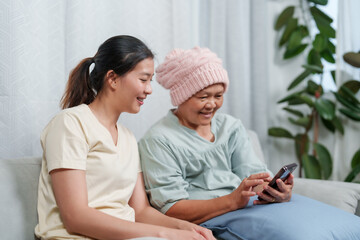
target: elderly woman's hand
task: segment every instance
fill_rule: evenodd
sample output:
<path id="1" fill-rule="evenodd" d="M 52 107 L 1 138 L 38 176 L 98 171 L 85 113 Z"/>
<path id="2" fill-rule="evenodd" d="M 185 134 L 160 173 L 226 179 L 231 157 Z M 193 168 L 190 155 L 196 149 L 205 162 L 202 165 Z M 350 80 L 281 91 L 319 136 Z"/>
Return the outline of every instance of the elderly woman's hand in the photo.
<path id="1" fill-rule="evenodd" d="M 236 189 L 230 194 L 228 196 L 232 205 L 230 210 L 236 210 L 242 208 L 244 208 L 247 204 L 251 197 L 256 195 L 256 193 L 254 189 L 258 186 L 263 184 L 269 177 L 269 173 L 258 173 L 256 174 L 251 175 L 248 177 L 243 179 L 241 183 L 237 189 Z"/>
<path id="2" fill-rule="evenodd" d="M 280 190 L 277 190 L 266 185 L 264 188 L 268 194 L 266 194 L 261 191 L 257 192 L 257 195 L 263 200 L 256 200 L 255 199 L 254 204 L 264 204 L 278 202 L 278 203 L 282 202 L 286 202 L 290 201 L 292 193 L 292 189 L 294 184 L 294 180 L 293 182 L 294 177 L 291 173 L 285 182 L 278 178 L 276 182 L 279 189 Z"/>

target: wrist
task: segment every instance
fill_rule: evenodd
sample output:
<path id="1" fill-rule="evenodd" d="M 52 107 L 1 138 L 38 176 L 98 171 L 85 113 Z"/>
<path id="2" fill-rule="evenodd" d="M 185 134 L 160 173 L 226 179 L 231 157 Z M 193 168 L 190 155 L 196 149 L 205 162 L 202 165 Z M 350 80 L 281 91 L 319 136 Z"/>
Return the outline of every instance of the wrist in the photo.
<path id="1" fill-rule="evenodd" d="M 163 227 L 158 231 L 157 232 L 155 237 L 167 239 L 169 238 L 169 229 L 165 227 Z"/>
<path id="2" fill-rule="evenodd" d="M 190 224 L 192 224 L 188 222 L 183 220 L 178 220 L 177 225 L 176 223 L 176 228 L 182 230 L 189 230 L 190 228 Z"/>
<path id="3" fill-rule="evenodd" d="M 225 201 L 226 211 L 228 212 L 233 211 L 238 209 L 236 202 L 236 201 L 233 197 L 233 193 L 232 193 L 230 194 L 229 194 L 225 196 L 224 195 Z"/>

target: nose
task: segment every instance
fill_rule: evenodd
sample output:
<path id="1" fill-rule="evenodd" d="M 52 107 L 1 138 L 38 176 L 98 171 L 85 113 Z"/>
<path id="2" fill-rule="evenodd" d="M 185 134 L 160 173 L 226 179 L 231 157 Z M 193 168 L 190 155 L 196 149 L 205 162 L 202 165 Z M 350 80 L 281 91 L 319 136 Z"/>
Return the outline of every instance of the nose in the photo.
<path id="1" fill-rule="evenodd" d="M 205 108 L 211 108 L 211 109 L 216 107 L 216 105 L 215 100 L 211 99 L 209 100 L 208 100 L 205 106 Z"/>
<path id="2" fill-rule="evenodd" d="M 152 88 L 150 83 L 149 83 L 146 85 L 145 92 L 148 96 L 149 95 L 152 93 Z"/>

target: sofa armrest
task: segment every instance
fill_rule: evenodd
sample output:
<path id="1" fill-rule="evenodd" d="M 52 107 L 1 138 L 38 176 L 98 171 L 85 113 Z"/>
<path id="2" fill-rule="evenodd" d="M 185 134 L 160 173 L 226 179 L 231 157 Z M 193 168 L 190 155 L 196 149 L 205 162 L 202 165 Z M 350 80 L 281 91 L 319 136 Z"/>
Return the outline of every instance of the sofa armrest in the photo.
<path id="1" fill-rule="evenodd" d="M 34 229 L 38 221 L 37 216 L 37 198 L 38 184 L 41 166 L 41 157 L 35 157 L 33 158 L 11 159 L 0 159 L 0 231 L 1 239 L 35 239 L 34 234 Z"/>
<path id="2" fill-rule="evenodd" d="M 360 184 L 354 183 L 350 183 L 337 181 L 321 180 L 299 178 L 295 178 L 293 192 L 325 203 L 339 208 L 356 215 L 360 216 Z"/>

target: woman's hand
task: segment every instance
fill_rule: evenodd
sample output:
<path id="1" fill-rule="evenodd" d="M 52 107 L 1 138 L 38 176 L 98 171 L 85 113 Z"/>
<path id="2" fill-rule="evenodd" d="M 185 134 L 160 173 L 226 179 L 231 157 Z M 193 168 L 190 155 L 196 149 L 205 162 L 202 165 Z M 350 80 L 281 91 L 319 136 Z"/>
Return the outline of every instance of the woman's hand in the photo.
<path id="1" fill-rule="evenodd" d="M 294 180 L 293 182 L 294 177 L 291 173 L 285 182 L 278 178 L 276 182 L 279 189 L 280 190 L 277 190 L 268 186 L 264 186 L 264 190 L 266 190 L 268 194 L 266 194 L 261 191 L 257 192 L 257 195 L 263 199 L 261 200 L 256 200 L 255 199 L 254 204 L 264 204 L 276 202 L 280 203 L 281 202 L 286 202 L 290 201 L 292 193 L 292 189 L 294 184 Z"/>
<path id="2" fill-rule="evenodd" d="M 262 185 L 269 177 L 269 173 L 258 173 L 256 174 L 251 175 L 247 178 L 243 179 L 243 180 L 237 189 L 230 194 L 228 195 L 231 199 L 231 203 L 233 204 L 233 210 L 240 209 L 238 208 L 243 208 L 247 205 L 250 198 L 251 197 L 256 195 L 256 193 L 254 190 L 255 186 Z"/>
<path id="3" fill-rule="evenodd" d="M 212 235 L 211 231 L 206 229 L 202 230 L 199 229 L 185 230 L 169 229 L 169 228 L 162 232 L 160 233 L 160 237 L 169 240 L 215 240 L 215 239 Z M 208 233 L 206 234 L 204 230 L 210 231 L 211 236 Z M 200 228 L 202 228 L 196 225 L 194 225 Z M 197 231 L 201 230 L 200 231 L 200 232 Z"/>
<path id="4" fill-rule="evenodd" d="M 179 227 L 181 228 L 179 229 L 191 231 L 195 232 L 199 234 L 204 238 L 202 239 L 211 240 L 215 240 L 215 238 L 212 233 L 212 231 L 208 229 L 195 224 L 191 223 L 187 221 L 182 221 L 182 219 Z"/>

